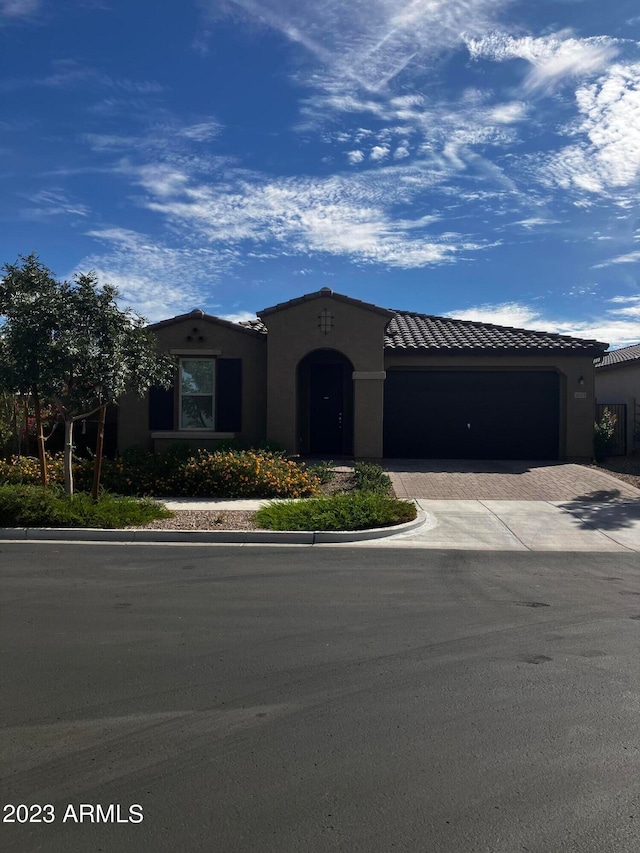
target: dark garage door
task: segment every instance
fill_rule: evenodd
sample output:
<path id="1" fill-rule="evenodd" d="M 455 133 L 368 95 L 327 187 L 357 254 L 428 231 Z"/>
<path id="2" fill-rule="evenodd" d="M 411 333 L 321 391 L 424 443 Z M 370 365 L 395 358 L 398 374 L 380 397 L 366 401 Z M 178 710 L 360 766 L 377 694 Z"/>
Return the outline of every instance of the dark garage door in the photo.
<path id="1" fill-rule="evenodd" d="M 387 458 L 557 459 L 559 446 L 559 376 L 556 372 L 514 371 L 450 371 L 388 370 L 385 384 L 384 421 L 384 453 Z"/>

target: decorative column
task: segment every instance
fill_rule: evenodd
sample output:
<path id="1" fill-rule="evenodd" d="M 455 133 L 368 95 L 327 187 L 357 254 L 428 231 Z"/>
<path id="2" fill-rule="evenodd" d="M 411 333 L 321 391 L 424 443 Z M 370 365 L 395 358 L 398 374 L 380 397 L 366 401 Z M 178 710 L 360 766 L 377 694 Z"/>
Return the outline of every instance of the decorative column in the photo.
<path id="1" fill-rule="evenodd" d="M 385 371 L 354 371 L 352 375 L 354 386 L 354 457 L 359 458 L 371 458 L 378 459 L 383 457 L 383 415 Z"/>

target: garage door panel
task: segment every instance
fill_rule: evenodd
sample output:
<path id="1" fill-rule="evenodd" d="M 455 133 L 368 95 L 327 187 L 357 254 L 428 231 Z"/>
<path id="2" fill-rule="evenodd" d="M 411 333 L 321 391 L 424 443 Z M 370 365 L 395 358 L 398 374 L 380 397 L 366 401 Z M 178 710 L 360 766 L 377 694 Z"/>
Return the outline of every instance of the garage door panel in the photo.
<path id="1" fill-rule="evenodd" d="M 388 371 L 385 386 L 385 413 L 384 426 L 385 456 L 393 458 L 502 458 L 555 459 L 558 455 L 559 423 L 559 378 L 556 372 L 512 371 L 408 371 Z"/>

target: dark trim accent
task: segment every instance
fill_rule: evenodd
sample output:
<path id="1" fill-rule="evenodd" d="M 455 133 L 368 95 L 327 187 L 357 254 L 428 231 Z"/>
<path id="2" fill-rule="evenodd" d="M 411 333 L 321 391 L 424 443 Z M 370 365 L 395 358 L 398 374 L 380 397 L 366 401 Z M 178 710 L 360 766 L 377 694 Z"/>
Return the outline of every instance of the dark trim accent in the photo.
<path id="1" fill-rule="evenodd" d="M 217 358 L 216 397 L 216 411 L 215 422 L 216 430 L 222 432 L 240 432 L 242 427 L 242 359 L 230 358 Z"/>
<path id="2" fill-rule="evenodd" d="M 149 427 L 150 431 L 169 430 L 174 430 L 174 387 L 166 389 L 158 386 L 154 386 L 149 389 Z"/>
<path id="3" fill-rule="evenodd" d="M 590 345 L 583 348 L 571 347 L 502 347 L 498 346 L 494 347 L 489 346 L 483 347 L 435 347 L 426 345 L 422 347 L 398 347 L 391 345 L 386 345 L 383 352 L 390 356 L 400 356 L 431 355 L 439 357 L 448 355 L 457 356 L 471 355 L 498 356 L 529 356 L 541 355 L 574 356 L 579 357 L 592 356 L 597 357 L 603 354 L 600 350 Z"/>

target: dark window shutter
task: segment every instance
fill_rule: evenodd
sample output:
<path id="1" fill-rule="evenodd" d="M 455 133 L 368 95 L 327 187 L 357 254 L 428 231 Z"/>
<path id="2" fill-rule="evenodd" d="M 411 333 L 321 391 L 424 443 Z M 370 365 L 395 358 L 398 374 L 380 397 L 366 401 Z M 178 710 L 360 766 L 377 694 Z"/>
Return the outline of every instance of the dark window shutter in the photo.
<path id="1" fill-rule="evenodd" d="M 152 386 L 149 391 L 149 426 L 150 430 L 174 430 L 174 391 L 173 387 L 167 389 L 157 386 Z"/>
<path id="2" fill-rule="evenodd" d="M 241 432 L 242 406 L 242 359 L 217 358 L 216 414 L 216 430 L 223 432 Z"/>

